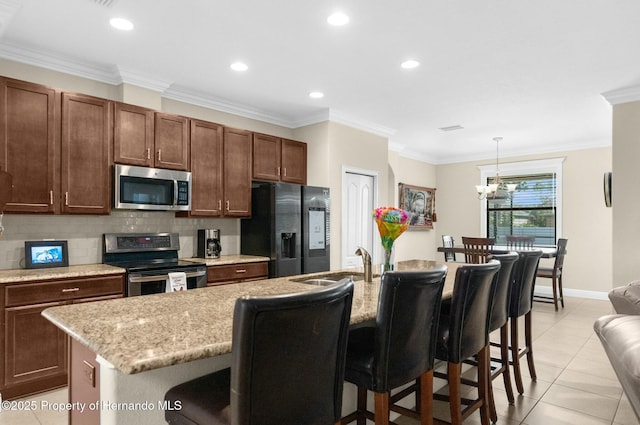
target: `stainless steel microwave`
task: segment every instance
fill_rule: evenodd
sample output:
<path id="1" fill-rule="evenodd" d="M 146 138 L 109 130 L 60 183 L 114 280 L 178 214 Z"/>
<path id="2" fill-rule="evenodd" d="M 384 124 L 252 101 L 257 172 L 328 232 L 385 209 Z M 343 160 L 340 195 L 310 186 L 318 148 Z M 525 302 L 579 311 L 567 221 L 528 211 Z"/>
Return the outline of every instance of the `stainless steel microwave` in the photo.
<path id="1" fill-rule="evenodd" d="M 151 168 L 116 164 L 114 168 L 115 181 L 114 186 L 114 209 L 121 209 L 187 211 L 191 210 L 191 202 L 192 192 L 190 172 L 174 170 Z"/>

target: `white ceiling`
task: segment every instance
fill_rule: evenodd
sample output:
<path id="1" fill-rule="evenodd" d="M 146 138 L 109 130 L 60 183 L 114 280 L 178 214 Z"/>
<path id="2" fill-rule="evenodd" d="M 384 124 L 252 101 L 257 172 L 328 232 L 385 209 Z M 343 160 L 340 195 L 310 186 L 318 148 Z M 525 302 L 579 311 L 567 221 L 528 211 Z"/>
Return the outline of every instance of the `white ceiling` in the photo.
<path id="1" fill-rule="evenodd" d="M 165 96 L 201 104 L 294 128 L 328 118 L 390 137 L 391 147 L 407 156 L 436 164 L 495 157 L 495 136 L 504 137 L 500 145 L 501 156 L 607 146 L 611 143 L 611 107 L 601 93 L 640 85 L 640 0 L 237 0 L 0 0 L 0 57 L 81 75 L 115 84 L 126 82 L 162 91 Z M 330 27 L 326 22 L 327 15 L 339 9 L 351 16 L 345 27 Z M 125 17 L 134 22 L 135 30 L 121 33 L 108 25 L 110 17 Z M 228 67 L 236 59 L 248 63 L 249 71 L 239 74 Z M 400 69 L 400 62 L 409 58 L 420 60 L 421 66 L 411 70 Z M 307 96 L 313 89 L 325 92 L 325 98 L 313 100 Z M 438 128 L 461 124 L 462 130 L 444 132 Z"/>

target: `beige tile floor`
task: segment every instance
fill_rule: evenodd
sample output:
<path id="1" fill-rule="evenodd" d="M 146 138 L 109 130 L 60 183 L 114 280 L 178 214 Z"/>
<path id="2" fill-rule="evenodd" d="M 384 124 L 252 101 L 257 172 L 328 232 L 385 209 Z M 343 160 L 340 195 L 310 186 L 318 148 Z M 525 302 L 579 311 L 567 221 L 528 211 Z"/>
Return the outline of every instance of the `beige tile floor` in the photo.
<path id="1" fill-rule="evenodd" d="M 565 308 L 556 313 L 550 304 L 535 303 L 533 316 L 534 354 L 538 378 L 535 383 L 530 380 L 525 360 L 523 364 L 525 391 L 524 396 L 517 396 L 514 406 L 507 403 L 501 379 L 494 380 L 494 389 L 498 414 L 498 423 L 506 425 L 601 425 L 640 425 L 624 395 L 599 341 L 592 328 L 595 319 L 612 312 L 609 301 L 567 298 Z M 57 411 L 55 403 L 66 403 L 68 394 L 66 389 L 60 389 L 26 399 L 38 408 L 31 411 L 0 411 L 0 425 L 61 425 L 69 423 L 67 411 Z M 435 415 L 442 419 L 448 419 L 448 404 L 436 402 Z M 399 425 L 413 425 L 418 423 L 408 418 L 401 418 L 396 421 Z M 474 414 L 464 422 L 471 425 L 480 423 L 478 415 Z M 443 386 L 442 382 L 436 381 L 436 385 Z"/>

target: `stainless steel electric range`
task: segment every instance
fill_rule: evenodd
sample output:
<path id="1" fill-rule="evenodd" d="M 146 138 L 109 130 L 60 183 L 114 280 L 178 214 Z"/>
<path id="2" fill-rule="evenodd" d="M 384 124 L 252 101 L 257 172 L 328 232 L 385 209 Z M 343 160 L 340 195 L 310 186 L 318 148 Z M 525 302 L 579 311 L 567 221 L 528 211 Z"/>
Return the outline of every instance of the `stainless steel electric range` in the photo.
<path id="1" fill-rule="evenodd" d="M 179 235 L 175 233 L 115 233 L 113 234 L 104 234 L 103 253 L 103 263 L 120 267 L 126 269 L 126 296 L 146 295 L 165 292 L 169 273 L 176 272 L 185 272 L 187 279 L 187 289 L 191 289 L 206 286 L 207 278 L 206 264 L 181 260 L 177 256 L 180 248 Z"/>

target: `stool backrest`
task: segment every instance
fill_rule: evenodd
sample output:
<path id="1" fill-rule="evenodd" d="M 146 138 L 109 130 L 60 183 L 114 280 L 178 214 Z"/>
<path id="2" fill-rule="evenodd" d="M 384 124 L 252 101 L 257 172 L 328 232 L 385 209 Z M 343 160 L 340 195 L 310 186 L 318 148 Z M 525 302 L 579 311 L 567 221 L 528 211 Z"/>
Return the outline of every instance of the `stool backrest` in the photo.
<path id="1" fill-rule="evenodd" d="M 437 320 L 440 310 L 443 289 L 447 270 L 446 266 L 439 266 L 433 269 L 421 271 L 393 271 L 384 273 L 381 284 L 378 306 L 374 343 L 374 379 L 376 392 L 385 392 L 418 377 L 423 373 L 433 368 L 437 333 Z"/>
<path id="2" fill-rule="evenodd" d="M 231 377 L 231 417 L 233 425 L 294 424 L 306 425 L 317 424 L 332 424 L 338 421 L 341 415 L 343 385 L 347 339 L 353 293 L 353 282 L 344 280 L 335 285 L 302 293 L 262 297 L 244 297 L 236 301 L 233 326 Z"/>
<path id="3" fill-rule="evenodd" d="M 456 273 L 455 284 L 452 296 L 450 313 L 448 317 L 449 333 L 447 340 L 447 358 L 449 362 L 459 363 L 477 353 L 489 343 L 489 322 L 494 293 L 494 278 L 500 268 L 500 263 L 496 260 L 490 260 L 489 263 L 458 267 Z"/>
<path id="4" fill-rule="evenodd" d="M 528 249 L 532 248 L 535 240 L 535 236 L 525 236 L 507 235 L 506 237 L 507 245 L 509 249 Z"/>
<path id="5" fill-rule="evenodd" d="M 454 248 L 454 240 L 453 236 L 449 235 L 442 235 L 443 247 L 448 248 Z M 452 261 L 456 261 L 456 256 L 455 252 L 451 251 L 446 251 L 448 252 L 444 252 L 445 262 Z"/>
<path id="6" fill-rule="evenodd" d="M 559 238 L 557 242 L 557 246 L 556 255 L 554 263 L 554 273 L 559 276 L 562 272 L 563 265 L 565 256 L 567 251 L 566 246 L 567 248 L 568 239 L 564 238 Z"/>
<path id="7" fill-rule="evenodd" d="M 533 294 L 539 261 L 542 256 L 543 252 L 539 250 L 534 250 L 530 251 L 518 251 L 520 258 L 514 268 L 514 283 L 512 288 L 509 312 L 509 317 L 518 317 L 527 313 L 531 310 L 533 301 Z"/>
<path id="8" fill-rule="evenodd" d="M 493 247 L 495 244 L 495 239 L 491 238 L 469 237 L 462 237 L 466 263 L 475 264 L 481 264 L 487 262 L 492 252 Z"/>
<path id="9" fill-rule="evenodd" d="M 495 276 L 496 281 L 494 291 L 494 297 L 489 328 L 489 333 L 502 327 L 508 320 L 509 307 L 511 291 L 513 283 L 513 275 L 514 265 L 520 258 L 517 252 L 511 252 L 507 254 L 494 254 L 491 258 L 500 262 L 501 266 L 499 271 Z"/>

